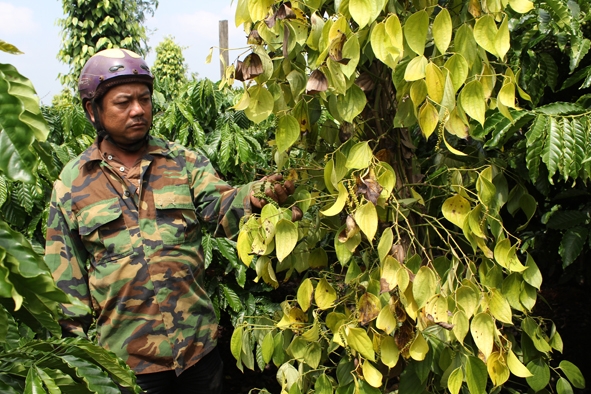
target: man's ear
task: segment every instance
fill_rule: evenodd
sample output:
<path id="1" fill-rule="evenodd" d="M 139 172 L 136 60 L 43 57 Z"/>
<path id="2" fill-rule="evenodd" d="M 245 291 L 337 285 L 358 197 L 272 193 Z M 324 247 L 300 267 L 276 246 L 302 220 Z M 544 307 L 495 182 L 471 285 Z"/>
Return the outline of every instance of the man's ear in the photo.
<path id="1" fill-rule="evenodd" d="M 94 113 L 92 109 L 92 105 L 90 100 L 87 100 L 85 103 L 85 109 L 91 123 L 94 123 L 95 121 L 94 117 Z"/>

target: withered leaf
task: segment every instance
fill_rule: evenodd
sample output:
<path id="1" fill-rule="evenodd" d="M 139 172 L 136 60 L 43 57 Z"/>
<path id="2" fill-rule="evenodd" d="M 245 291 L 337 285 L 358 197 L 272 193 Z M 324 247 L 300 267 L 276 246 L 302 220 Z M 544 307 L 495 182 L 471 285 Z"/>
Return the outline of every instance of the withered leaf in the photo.
<path id="1" fill-rule="evenodd" d="M 380 184 L 376 180 L 374 171 L 370 170 L 368 175 L 364 178 L 357 178 L 356 182 L 357 184 L 357 194 L 362 195 L 369 201 L 370 201 L 375 205 L 383 189 Z"/>
<path id="2" fill-rule="evenodd" d="M 252 29 L 248 37 L 247 42 L 250 45 L 261 45 L 263 42 L 263 40 L 260 35 L 257 29 Z"/>
<path id="3" fill-rule="evenodd" d="M 282 4 L 278 9 L 275 14 L 275 19 L 283 20 L 284 19 L 295 19 L 296 15 L 293 11 L 291 7 L 291 3 L 287 2 L 287 3 Z"/>
<path id="4" fill-rule="evenodd" d="M 327 91 L 328 87 L 328 82 L 327 78 L 323 72 L 316 68 L 311 74 L 308 80 L 306 87 L 306 92 L 309 94 L 315 94 L 315 93 Z"/>
<path id="5" fill-rule="evenodd" d="M 332 40 L 329 45 L 329 56 L 332 60 L 346 65 L 349 61 L 349 59 L 343 59 L 342 52 L 343 47 L 346 40 L 346 35 L 341 32 L 339 32 L 337 37 Z"/>
<path id="6" fill-rule="evenodd" d="M 258 54 L 254 53 L 250 53 L 244 60 L 242 66 L 242 73 L 244 80 L 250 80 L 263 73 L 264 69 L 263 68 L 262 62 Z"/>

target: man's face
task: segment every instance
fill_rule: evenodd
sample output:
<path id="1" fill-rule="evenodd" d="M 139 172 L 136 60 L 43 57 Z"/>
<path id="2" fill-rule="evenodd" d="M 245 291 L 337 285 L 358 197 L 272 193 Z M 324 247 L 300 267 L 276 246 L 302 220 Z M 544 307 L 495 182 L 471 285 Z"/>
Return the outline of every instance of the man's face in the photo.
<path id="1" fill-rule="evenodd" d="M 152 123 L 152 107 L 151 94 L 147 85 L 140 83 L 130 83 L 128 84 L 118 85 L 108 90 L 102 99 L 102 104 L 99 109 L 100 120 L 103 126 L 110 136 L 118 145 L 125 146 L 131 145 L 143 139 L 147 133 Z M 92 110 L 90 102 L 86 102 L 86 109 L 94 122 L 94 114 Z"/>

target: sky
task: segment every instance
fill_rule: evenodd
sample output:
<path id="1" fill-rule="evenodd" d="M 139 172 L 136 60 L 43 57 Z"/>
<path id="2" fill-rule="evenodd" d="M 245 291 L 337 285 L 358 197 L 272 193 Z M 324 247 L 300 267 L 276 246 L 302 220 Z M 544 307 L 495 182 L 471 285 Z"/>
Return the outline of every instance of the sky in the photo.
<path id="1" fill-rule="evenodd" d="M 208 78 L 215 81 L 220 80 L 219 50 L 219 21 L 227 19 L 229 31 L 230 63 L 245 52 L 246 36 L 241 27 L 235 28 L 234 18 L 236 1 L 226 0 L 159 0 L 159 5 L 153 17 L 147 15 L 145 24 L 148 30 L 148 44 L 152 48 L 147 57 L 148 64 L 153 65 L 155 58 L 155 48 L 165 37 L 172 36 L 177 44 L 182 47 L 189 73 L 198 73 L 199 78 Z M 68 67 L 57 59 L 61 43 L 61 33 L 56 20 L 63 18 L 62 0 L 0 0 L 0 39 L 15 46 L 25 54 L 13 55 L 0 51 L 0 63 L 10 63 L 23 75 L 31 80 L 43 104 L 50 104 L 53 96 L 60 93 L 62 88 L 58 78 L 58 73 L 68 73 Z M 211 63 L 206 65 L 205 60 L 212 46 L 215 47 Z"/>

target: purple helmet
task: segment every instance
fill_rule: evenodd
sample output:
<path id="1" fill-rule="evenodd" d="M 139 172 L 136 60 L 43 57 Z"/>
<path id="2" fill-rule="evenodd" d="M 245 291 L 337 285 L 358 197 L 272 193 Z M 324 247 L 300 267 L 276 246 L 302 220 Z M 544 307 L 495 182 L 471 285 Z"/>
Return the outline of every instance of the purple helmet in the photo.
<path id="1" fill-rule="evenodd" d="M 90 58 L 82 69 L 78 85 L 79 94 L 83 103 L 101 96 L 108 90 L 114 86 L 126 83 L 133 83 L 135 82 L 146 83 L 152 92 L 154 78 L 147 64 L 141 56 L 131 51 L 124 49 L 115 48 L 105 50 L 98 52 Z"/>

